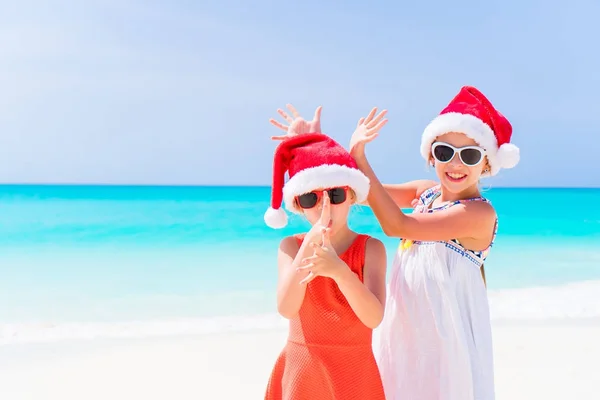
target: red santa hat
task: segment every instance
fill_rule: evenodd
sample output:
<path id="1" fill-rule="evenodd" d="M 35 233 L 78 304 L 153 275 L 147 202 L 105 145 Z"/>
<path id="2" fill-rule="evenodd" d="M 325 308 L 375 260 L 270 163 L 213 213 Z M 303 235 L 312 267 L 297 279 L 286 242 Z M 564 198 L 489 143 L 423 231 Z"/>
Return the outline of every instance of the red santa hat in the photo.
<path id="1" fill-rule="evenodd" d="M 274 157 L 272 193 L 271 204 L 264 216 L 265 223 L 272 228 L 282 228 L 287 225 L 287 215 L 281 207 L 283 201 L 287 209 L 296 214 L 301 214 L 301 210 L 296 207 L 295 200 L 297 196 L 317 190 L 346 186 L 352 188 L 356 195 L 356 202 L 364 202 L 368 195 L 370 184 L 369 179 L 360 171 L 351 155 L 339 144 L 328 136 L 320 133 L 310 133 L 292 137 L 281 142 L 275 151 Z M 288 172 L 289 180 L 284 184 L 285 172 Z"/>
<path id="2" fill-rule="evenodd" d="M 512 127 L 510 123 L 491 103 L 478 89 L 470 86 L 464 86 L 448 105 L 424 130 L 421 143 L 421 154 L 426 160 L 430 160 L 431 146 L 437 137 L 449 132 L 461 132 L 474 140 L 485 150 L 490 166 L 490 171 L 481 175 L 486 176 L 494 175 L 502 168 L 512 168 L 518 164 L 520 157 L 519 148 L 510 142 L 512 133 Z"/>

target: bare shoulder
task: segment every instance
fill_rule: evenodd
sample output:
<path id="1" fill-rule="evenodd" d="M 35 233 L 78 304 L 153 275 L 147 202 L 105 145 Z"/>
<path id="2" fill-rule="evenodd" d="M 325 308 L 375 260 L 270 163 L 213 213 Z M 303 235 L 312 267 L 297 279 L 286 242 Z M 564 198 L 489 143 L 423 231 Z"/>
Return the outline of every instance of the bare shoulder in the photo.
<path id="1" fill-rule="evenodd" d="M 297 238 L 294 236 L 287 236 L 280 241 L 279 248 L 279 252 L 287 255 L 291 257 L 295 257 L 298 252 L 300 247 Z"/>
<path id="2" fill-rule="evenodd" d="M 488 247 L 493 239 L 494 232 L 497 216 L 495 209 L 490 203 L 482 201 L 471 201 L 462 204 L 464 211 L 464 225 L 469 231 L 463 232 L 463 237 L 459 239 L 462 245 L 468 249 L 477 251 L 482 250 Z"/>
<path id="3" fill-rule="evenodd" d="M 386 256 L 386 250 L 384 245 L 382 241 L 371 236 L 366 243 L 365 255 L 366 261 L 375 261 L 383 259 L 385 260 Z"/>
<path id="4" fill-rule="evenodd" d="M 495 222 L 497 215 L 495 209 L 491 203 L 484 201 L 467 201 L 469 202 L 462 203 L 465 211 L 471 217 L 479 218 L 484 221 L 491 221 Z"/>

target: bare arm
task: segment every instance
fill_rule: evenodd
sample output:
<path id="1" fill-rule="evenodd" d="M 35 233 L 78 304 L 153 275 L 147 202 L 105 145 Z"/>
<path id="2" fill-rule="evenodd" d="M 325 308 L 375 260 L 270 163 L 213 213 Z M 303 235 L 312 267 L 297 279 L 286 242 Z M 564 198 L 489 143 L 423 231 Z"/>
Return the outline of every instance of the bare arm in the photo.
<path id="1" fill-rule="evenodd" d="M 400 184 L 382 184 L 385 189 L 398 207 L 403 208 L 412 208 L 413 206 L 412 202 L 420 197 L 423 192 L 437 184 L 437 182 L 430 180 L 415 180 Z M 363 205 L 369 206 L 369 202 L 368 199 L 361 203 Z"/>
<path id="2" fill-rule="evenodd" d="M 434 186 L 438 183 L 431 180 L 416 180 L 400 184 L 383 184 L 383 186 L 398 207 L 403 208 L 412 208 L 412 202 L 420 197 L 422 193 Z"/>
<path id="3" fill-rule="evenodd" d="M 281 241 L 278 253 L 278 272 L 277 295 L 277 308 L 279 313 L 284 317 L 290 319 L 297 315 L 304 299 L 306 285 L 301 285 L 300 281 L 306 277 L 308 273 L 297 272 L 296 268 L 301 265 L 302 259 L 312 254 L 309 241 L 305 240 L 299 248 L 296 238 L 292 237 L 286 237 Z"/>
<path id="4" fill-rule="evenodd" d="M 359 279 L 350 269 L 336 281 L 340 290 L 357 316 L 363 323 L 366 326 L 372 329 L 376 328 L 381 322 L 383 318 L 384 312 L 386 292 L 385 282 L 386 272 L 386 251 L 382 242 L 376 239 L 372 238 L 367 241 L 363 277 L 364 284 Z"/>
<path id="5" fill-rule="evenodd" d="M 435 213 L 415 213 L 407 215 L 403 213 L 378 179 L 368 162 L 365 156 L 356 158 L 359 169 L 371 180 L 371 188 L 367 199 L 386 236 L 408 238 L 415 240 L 436 240 L 464 239 L 477 241 L 476 247 L 484 248 L 491 238 L 496 217 L 494 209 L 489 204 L 482 202 L 471 202 L 457 205 Z"/>

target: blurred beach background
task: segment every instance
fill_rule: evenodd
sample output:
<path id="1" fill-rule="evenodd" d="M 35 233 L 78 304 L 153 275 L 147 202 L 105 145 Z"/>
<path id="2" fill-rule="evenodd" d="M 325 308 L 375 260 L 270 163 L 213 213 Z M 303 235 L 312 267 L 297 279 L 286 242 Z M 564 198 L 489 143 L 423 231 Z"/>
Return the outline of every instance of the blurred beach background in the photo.
<path id="1" fill-rule="evenodd" d="M 275 129 L 267 121 L 289 101 L 309 120 L 318 105 L 323 105 L 322 129 L 346 146 L 358 119 L 375 106 L 388 109 L 390 121 L 367 151 L 374 168 L 386 184 L 433 177 L 418 152 L 422 129 L 465 84 L 478 86 L 511 121 L 522 159 L 518 167 L 481 182 L 484 195 L 491 199 L 499 215 L 499 236 L 485 265 L 493 325 L 498 400 L 595 398 L 600 326 L 600 174 L 594 148 L 600 125 L 597 115 L 600 59 L 592 49 L 600 32 L 596 19 L 600 5 L 588 0 L 560 2 L 447 3 L 439 1 L 405 4 L 384 1 L 365 8 L 364 2 L 326 3 L 311 0 L 296 4 L 266 1 L 166 2 L 131 0 L 54 1 L 25 0 L 0 4 L 0 399 L 261 399 L 274 361 L 285 341 L 286 323 L 275 311 L 276 251 L 281 237 L 308 229 L 306 221 L 293 215 L 284 230 L 270 230 L 262 220 L 269 203 Z M 352 228 L 384 240 L 391 264 L 398 242 L 383 235 L 368 207 L 354 207 L 350 221 Z"/>

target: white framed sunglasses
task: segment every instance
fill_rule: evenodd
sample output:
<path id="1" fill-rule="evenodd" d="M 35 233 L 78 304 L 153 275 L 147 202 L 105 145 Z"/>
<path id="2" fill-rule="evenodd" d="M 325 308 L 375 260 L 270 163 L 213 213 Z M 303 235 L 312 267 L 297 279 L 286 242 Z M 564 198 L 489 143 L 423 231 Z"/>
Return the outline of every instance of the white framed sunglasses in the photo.
<path id="1" fill-rule="evenodd" d="M 432 154 L 435 159 L 436 160 L 441 163 L 448 163 L 453 159 L 456 153 L 459 155 L 461 162 L 467 166 L 473 167 L 481 163 L 484 158 L 485 153 L 485 149 L 478 146 L 467 146 L 458 148 L 443 142 L 436 142 L 432 144 Z"/>

